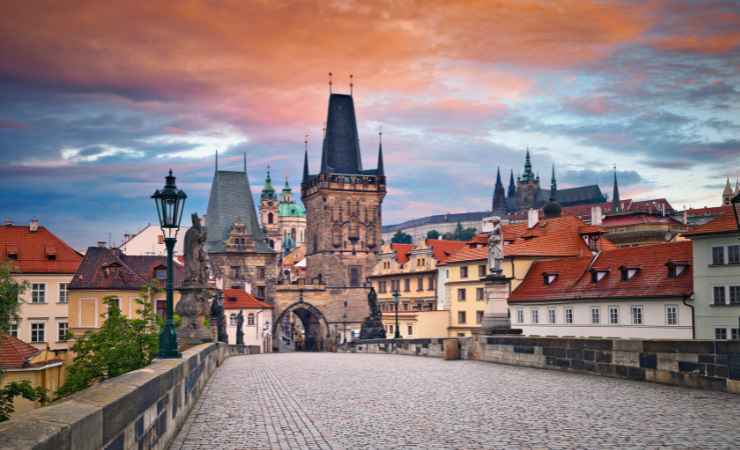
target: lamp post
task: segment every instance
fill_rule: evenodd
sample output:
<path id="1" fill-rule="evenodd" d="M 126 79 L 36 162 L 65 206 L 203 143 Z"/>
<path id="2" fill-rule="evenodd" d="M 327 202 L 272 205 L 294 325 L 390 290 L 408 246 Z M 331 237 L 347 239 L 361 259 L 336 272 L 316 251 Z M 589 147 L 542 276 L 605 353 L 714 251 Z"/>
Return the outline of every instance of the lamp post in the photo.
<path id="1" fill-rule="evenodd" d="M 335 338 L 335 343 L 339 344 L 340 338 L 338 332 L 338 324 L 336 323 L 334 324 Z"/>
<path id="2" fill-rule="evenodd" d="M 216 298 L 217 306 L 217 342 L 224 342 L 223 331 L 224 325 L 222 322 L 223 311 L 223 307 L 224 301 L 223 292 L 219 292 Z"/>
<path id="3" fill-rule="evenodd" d="M 159 219 L 167 251 L 166 305 L 166 317 L 164 330 L 159 333 L 159 349 L 158 358 L 180 358 L 182 354 L 178 351 L 177 338 L 173 315 L 173 294 L 174 290 L 173 273 L 173 253 L 183 211 L 184 204 L 187 196 L 182 190 L 177 189 L 171 169 L 169 175 L 165 177 L 166 181 L 165 187 L 161 190 L 156 190 L 152 196 L 157 206 Z"/>
<path id="4" fill-rule="evenodd" d="M 396 314 L 395 315 L 395 328 L 394 339 L 400 339 L 401 335 L 399 329 L 399 323 L 398 316 L 400 296 L 398 289 L 396 289 L 393 294 L 395 309 Z"/>
<path id="5" fill-rule="evenodd" d="M 343 343 L 347 344 L 346 333 L 346 318 L 347 318 L 346 314 L 347 313 L 343 314 L 344 332 L 344 336 Z"/>

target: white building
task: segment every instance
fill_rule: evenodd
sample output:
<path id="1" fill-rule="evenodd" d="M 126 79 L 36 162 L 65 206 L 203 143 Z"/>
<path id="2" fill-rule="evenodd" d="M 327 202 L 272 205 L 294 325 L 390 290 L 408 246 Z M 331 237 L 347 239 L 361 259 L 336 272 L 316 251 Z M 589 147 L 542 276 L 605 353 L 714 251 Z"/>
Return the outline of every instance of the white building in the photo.
<path id="1" fill-rule="evenodd" d="M 384 242 L 390 243 L 392 237 L 399 231 L 408 234 L 412 236 L 412 243 L 416 244 L 427 238 L 428 231 L 436 230 L 441 234 L 454 232 L 459 221 L 463 229 L 472 228 L 476 229 L 478 233 L 483 232 L 483 220 L 495 215 L 507 220 L 508 224 L 508 217 L 496 212 L 484 211 L 486 212 L 475 212 L 435 215 L 391 225 L 384 225 L 382 228 L 382 238 Z"/>
<path id="2" fill-rule="evenodd" d="M 242 329 L 244 333 L 244 345 L 259 345 L 263 353 L 271 351 L 270 327 L 273 322 L 273 313 L 274 307 L 262 301 L 241 289 L 227 289 L 223 291 L 224 301 L 224 310 L 227 322 L 226 332 L 228 336 L 228 344 L 237 344 L 238 313 L 242 313 L 244 320 Z"/>
<path id="3" fill-rule="evenodd" d="M 164 243 L 162 231 L 159 225 L 153 225 L 149 224 L 137 234 L 126 234 L 124 237 L 124 243 L 119 247 L 125 255 L 136 256 L 150 255 L 155 256 L 167 256 L 166 247 Z M 181 224 L 180 234 L 175 245 L 174 256 L 182 255 L 184 242 L 184 233 L 190 225 Z"/>

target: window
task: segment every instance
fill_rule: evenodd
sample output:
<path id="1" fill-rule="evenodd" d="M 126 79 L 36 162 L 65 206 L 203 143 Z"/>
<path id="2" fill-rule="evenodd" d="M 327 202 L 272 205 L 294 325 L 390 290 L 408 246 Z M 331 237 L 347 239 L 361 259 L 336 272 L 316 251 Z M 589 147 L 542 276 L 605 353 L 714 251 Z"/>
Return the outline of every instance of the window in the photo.
<path id="1" fill-rule="evenodd" d="M 571 308 L 566 308 L 564 309 L 564 313 L 565 323 L 568 324 L 573 324 L 573 309 Z"/>
<path id="2" fill-rule="evenodd" d="M 486 265 L 479 265 L 478 268 L 478 274 L 480 278 L 486 277 Z"/>
<path id="3" fill-rule="evenodd" d="M 417 290 L 422 292 L 424 284 L 423 282 L 423 278 L 419 277 L 418 279 L 417 277 Z"/>
<path id="4" fill-rule="evenodd" d="M 118 267 L 110 267 L 109 270 L 109 276 L 112 277 L 119 277 L 120 275 L 120 268 Z"/>
<path id="5" fill-rule="evenodd" d="M 434 290 L 435 281 L 434 277 L 429 277 L 428 280 L 427 289 L 430 290 Z"/>
<path id="6" fill-rule="evenodd" d="M 727 339 L 727 328 L 723 328 L 715 328 L 715 339 Z"/>
<path id="7" fill-rule="evenodd" d="M 729 303 L 732 304 L 740 304 L 740 286 L 729 286 Z"/>
<path id="8" fill-rule="evenodd" d="M 629 280 L 628 271 L 629 270 L 622 270 L 621 273 L 621 281 L 627 281 Z"/>
<path id="9" fill-rule="evenodd" d="M 618 307 L 609 307 L 609 320 L 611 325 L 618 325 L 619 323 L 619 311 Z"/>
<path id="10" fill-rule="evenodd" d="M 389 325 L 389 332 L 392 333 L 394 332 L 394 327 L 393 325 Z"/>
<path id="11" fill-rule="evenodd" d="M 402 310 L 405 311 L 409 311 L 409 303 L 407 302 L 403 302 L 402 305 Z"/>
<path id="12" fill-rule="evenodd" d="M 550 308 L 549 310 L 548 308 L 548 324 L 556 324 L 556 311 L 554 308 Z"/>
<path id="13" fill-rule="evenodd" d="M 59 286 L 59 303 L 68 303 L 68 293 L 67 289 L 68 283 L 60 283 Z"/>
<path id="14" fill-rule="evenodd" d="M 600 324 L 600 308 L 598 307 L 591 307 L 591 324 Z"/>
<path id="15" fill-rule="evenodd" d="M 166 300 L 156 300 L 156 314 L 160 317 L 164 319 L 166 316 Z"/>
<path id="16" fill-rule="evenodd" d="M 108 301 L 108 308 L 110 308 L 114 307 L 120 309 L 120 299 L 116 298 L 109 300 Z"/>
<path id="17" fill-rule="evenodd" d="M 351 286 L 355 287 L 360 286 L 360 272 L 359 267 L 355 266 L 349 267 L 350 285 Z"/>
<path id="18" fill-rule="evenodd" d="M 643 314 L 642 307 L 638 306 L 634 306 L 631 308 L 632 314 L 632 324 L 635 325 L 642 325 L 643 323 Z"/>
<path id="19" fill-rule="evenodd" d="M 263 298 L 265 298 L 265 287 L 263 286 L 258 286 L 257 289 L 257 296 Z"/>
<path id="20" fill-rule="evenodd" d="M 674 279 L 676 276 L 676 267 L 674 266 L 669 266 L 668 269 L 668 278 L 670 279 Z"/>
<path id="21" fill-rule="evenodd" d="M 460 267 L 460 278 L 467 278 L 468 276 L 468 268 L 466 267 Z"/>
<path id="22" fill-rule="evenodd" d="M 727 247 L 728 253 L 728 264 L 740 264 L 740 246 L 738 245 L 731 245 Z"/>
<path id="23" fill-rule="evenodd" d="M 484 316 L 484 311 L 476 311 L 476 324 L 481 324 Z"/>
<path id="24" fill-rule="evenodd" d="M 159 280 L 165 280 L 166 278 L 166 271 L 163 269 L 158 269 L 156 272 L 156 278 Z"/>
<path id="25" fill-rule="evenodd" d="M 247 325 L 255 325 L 255 314 L 253 313 L 249 313 L 247 319 Z"/>
<path id="26" fill-rule="evenodd" d="M 677 306 L 666 306 L 666 325 L 671 326 L 676 326 L 678 325 L 677 314 Z"/>
<path id="27" fill-rule="evenodd" d="M 235 290 L 241 289 L 242 287 L 238 285 L 232 285 L 230 288 L 230 289 Z"/>
<path id="28" fill-rule="evenodd" d="M 231 313 L 230 316 L 230 326 L 237 326 L 237 314 L 235 313 Z"/>
<path id="29" fill-rule="evenodd" d="M 591 275 L 591 281 L 592 283 L 596 283 L 598 280 L 598 273 L 596 272 L 592 272 Z"/>
<path id="30" fill-rule="evenodd" d="M 458 301 L 465 301 L 466 299 L 466 290 L 464 289 L 458 289 Z"/>
<path id="31" fill-rule="evenodd" d="M 232 278 L 238 278 L 240 275 L 240 267 L 238 266 L 231 266 L 231 274 Z"/>
<path id="32" fill-rule="evenodd" d="M 538 309 L 532 309 L 531 312 L 531 324 L 538 324 L 539 322 L 539 313 Z"/>
<path id="33" fill-rule="evenodd" d="M 58 325 L 58 342 L 65 342 L 64 336 L 68 333 L 68 323 L 66 322 L 59 322 Z"/>
<path id="34" fill-rule="evenodd" d="M 31 323 L 31 337 L 30 341 L 33 343 L 38 343 L 45 342 L 45 323 Z"/>
<path id="35" fill-rule="evenodd" d="M 713 289 L 713 304 L 717 305 L 720 304 L 726 304 L 725 287 L 726 286 L 714 286 Z"/>
<path id="36" fill-rule="evenodd" d="M 9 330 L 9 334 L 14 337 L 17 338 L 18 338 L 18 326 L 15 324 L 11 324 Z"/>
<path id="37" fill-rule="evenodd" d="M 404 279 L 404 291 L 410 291 L 410 279 L 406 278 L 408 279 Z"/>
<path id="38" fill-rule="evenodd" d="M 516 314 L 517 314 L 516 317 L 517 324 L 523 324 L 524 322 L 524 310 L 522 309 L 517 309 Z"/>
<path id="39" fill-rule="evenodd" d="M 484 300 L 484 288 L 476 288 L 476 300 L 480 301 Z"/>
<path id="40" fill-rule="evenodd" d="M 720 265 L 724 264 L 724 247 L 713 247 L 712 250 L 712 264 L 715 265 Z"/>
<path id="41" fill-rule="evenodd" d="M 42 283 L 32 283 L 32 288 L 31 303 L 45 303 L 45 289 L 46 285 Z"/>
<path id="42" fill-rule="evenodd" d="M 410 337 L 413 333 L 413 328 L 412 326 L 408 326 L 408 334 Z"/>
<path id="43" fill-rule="evenodd" d="M 164 244 L 164 236 L 162 235 L 158 235 L 158 244 Z"/>
<path id="44" fill-rule="evenodd" d="M 461 324 L 465 324 L 466 322 L 466 313 L 465 311 L 462 311 L 458 312 L 458 323 Z"/>

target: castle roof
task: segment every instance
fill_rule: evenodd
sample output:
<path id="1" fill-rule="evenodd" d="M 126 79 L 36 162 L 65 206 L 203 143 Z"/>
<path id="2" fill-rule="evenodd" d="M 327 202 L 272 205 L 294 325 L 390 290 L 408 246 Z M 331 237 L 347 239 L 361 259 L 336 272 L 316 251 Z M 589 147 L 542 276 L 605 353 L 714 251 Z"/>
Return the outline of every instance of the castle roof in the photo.
<path id="1" fill-rule="evenodd" d="M 327 118 L 326 133 L 322 157 L 321 173 L 362 174 L 362 166 L 358 132 L 353 97 L 345 94 L 330 94 Z"/>
<path id="2" fill-rule="evenodd" d="M 301 206 L 294 202 L 281 202 L 278 207 L 278 217 L 305 217 L 306 213 L 305 209 Z"/>

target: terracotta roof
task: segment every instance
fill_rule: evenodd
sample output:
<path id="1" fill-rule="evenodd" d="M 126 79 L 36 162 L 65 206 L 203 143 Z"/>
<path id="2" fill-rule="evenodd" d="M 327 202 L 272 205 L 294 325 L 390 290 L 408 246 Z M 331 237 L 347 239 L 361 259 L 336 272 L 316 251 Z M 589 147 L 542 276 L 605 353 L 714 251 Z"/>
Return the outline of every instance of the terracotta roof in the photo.
<path id="1" fill-rule="evenodd" d="M 692 230 L 682 234 L 682 236 L 687 237 L 716 234 L 729 233 L 738 233 L 739 231 L 735 216 L 731 211 L 729 211 Z M 740 216 L 740 211 L 738 211 L 738 216 Z"/>
<path id="2" fill-rule="evenodd" d="M 525 222 L 523 223 L 511 224 L 502 226 L 502 231 L 504 235 L 504 241 L 513 241 L 519 238 L 522 234 L 526 232 L 528 228 L 528 224 Z"/>
<path id="3" fill-rule="evenodd" d="M 729 206 L 709 207 L 690 209 L 686 210 L 688 215 L 697 215 L 716 214 L 731 211 L 732 206 L 728 205 Z"/>
<path id="4" fill-rule="evenodd" d="M 391 247 L 396 253 L 396 258 L 399 264 L 404 264 L 410 260 L 410 251 L 416 246 L 412 244 L 404 244 L 392 243 Z"/>
<path id="5" fill-rule="evenodd" d="M 658 223 L 681 224 L 682 223 L 670 217 L 664 216 L 659 216 L 644 214 L 637 214 L 635 215 L 629 215 L 610 217 L 603 219 L 602 227 L 609 227 L 629 225 L 648 223 Z"/>
<path id="6" fill-rule="evenodd" d="M 16 265 L 21 269 L 22 273 L 75 273 L 82 260 L 82 256 L 43 226 L 38 227 L 38 232 L 30 233 L 30 226 L 0 226 L 0 259 L 7 260 L 10 254 L 17 255 Z M 54 255 L 54 259 L 50 260 L 48 256 Z"/>
<path id="7" fill-rule="evenodd" d="M 692 244 L 688 241 L 650 245 L 605 251 L 594 257 L 590 256 L 535 262 L 522 284 L 509 296 L 508 302 L 557 300 L 572 299 L 667 297 L 680 297 L 682 293 L 689 294 L 693 291 L 693 271 L 691 266 L 686 267 L 675 279 L 668 279 L 668 269 L 664 266 L 670 261 L 692 261 Z M 629 281 L 621 281 L 620 266 L 641 267 Z M 591 283 L 591 276 L 588 271 L 590 265 L 600 271 L 611 270 L 597 283 Z M 543 273 L 560 273 L 548 286 L 544 286 Z"/>
<path id="8" fill-rule="evenodd" d="M 427 246 L 431 247 L 433 251 L 433 257 L 439 262 L 444 262 L 454 253 L 465 246 L 465 241 L 445 240 L 427 239 L 426 242 Z"/>
<path id="9" fill-rule="evenodd" d="M 0 365 L 4 368 L 19 368 L 26 367 L 32 358 L 42 351 L 8 334 L 2 334 L 0 337 Z"/>
<path id="10" fill-rule="evenodd" d="M 487 260 L 488 256 L 488 246 L 483 247 L 475 248 L 463 248 L 448 258 L 445 262 L 447 264 L 456 262 L 467 261 L 483 260 Z M 507 245 L 503 248 L 506 249 Z"/>
<path id="11" fill-rule="evenodd" d="M 304 259 L 306 254 L 306 247 L 305 245 L 301 247 L 292 251 L 287 255 L 283 259 L 283 265 L 285 266 L 292 265 Z M 298 253 L 298 257 L 294 256 Z"/>
<path id="12" fill-rule="evenodd" d="M 99 247 L 90 247 L 67 289 L 102 289 L 139 290 L 145 285 L 149 286 L 151 281 L 155 276 L 156 267 L 166 268 L 167 262 L 166 256 L 127 256 L 114 249 Z M 173 264 L 174 282 L 175 287 L 179 287 L 184 280 L 184 268 L 178 264 Z M 122 275 L 111 277 L 107 276 L 103 268 L 111 265 L 120 266 Z"/>
<path id="13" fill-rule="evenodd" d="M 224 309 L 253 309 L 274 308 L 274 307 L 259 300 L 259 297 L 253 296 L 242 289 L 223 289 L 224 303 Z"/>
<path id="14" fill-rule="evenodd" d="M 488 233 L 479 233 L 471 239 L 464 244 L 468 245 L 468 246 L 480 244 L 487 245 L 488 237 Z"/>

